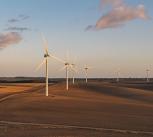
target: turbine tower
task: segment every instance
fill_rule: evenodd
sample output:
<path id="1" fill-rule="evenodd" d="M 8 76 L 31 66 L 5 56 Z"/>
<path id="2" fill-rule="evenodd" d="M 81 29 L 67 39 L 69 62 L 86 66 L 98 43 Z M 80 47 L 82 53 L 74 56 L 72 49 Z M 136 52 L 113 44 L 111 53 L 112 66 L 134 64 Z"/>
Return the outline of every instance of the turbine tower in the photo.
<path id="1" fill-rule="evenodd" d="M 150 70 L 148 68 L 146 71 L 147 76 L 147 80 L 146 78 L 147 82 L 151 81 L 149 79 L 149 74 Z"/>
<path id="2" fill-rule="evenodd" d="M 69 65 L 71 65 L 67 62 L 65 63 L 66 73 L 66 89 L 68 92 L 69 88 Z"/>
<path id="3" fill-rule="evenodd" d="M 120 70 L 118 68 L 117 75 L 116 82 L 119 82 L 120 80 Z"/>
<path id="4" fill-rule="evenodd" d="M 45 88 L 46 86 L 45 91 L 45 95 L 48 96 L 48 82 L 49 84 L 48 79 L 48 60 L 50 57 L 60 62 L 64 62 L 62 60 L 50 54 L 49 55 L 48 48 L 48 43 L 44 36 L 42 35 L 43 42 L 44 48 L 44 59 L 40 65 L 38 66 L 36 70 L 40 69 L 40 68 L 44 63 L 45 65 L 45 75 L 46 77 Z"/>
<path id="5" fill-rule="evenodd" d="M 75 65 L 76 57 L 74 62 L 73 60 L 73 62 L 70 67 L 71 67 L 72 71 L 72 82 L 74 86 L 75 80 L 75 73 L 77 72 L 76 69 L 76 63 Z"/>
<path id="6" fill-rule="evenodd" d="M 73 69 L 73 73 L 72 76 L 73 74 L 72 78 L 73 86 L 75 82 L 75 78 L 74 75 L 75 71 Z M 73 68 L 75 68 L 75 64 L 71 64 Z"/>

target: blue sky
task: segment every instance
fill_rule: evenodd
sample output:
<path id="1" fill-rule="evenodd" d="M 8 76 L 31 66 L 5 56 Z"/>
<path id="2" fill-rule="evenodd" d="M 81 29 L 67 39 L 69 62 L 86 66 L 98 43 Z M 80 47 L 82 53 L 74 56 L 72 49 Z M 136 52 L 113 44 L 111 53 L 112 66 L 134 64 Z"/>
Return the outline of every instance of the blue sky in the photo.
<path id="1" fill-rule="evenodd" d="M 43 68 L 36 72 L 35 69 L 39 63 L 43 60 L 43 50 L 40 32 L 43 32 L 48 40 L 50 52 L 59 57 L 64 59 L 66 55 L 66 51 L 69 50 L 71 59 L 77 58 L 77 62 L 79 70 L 77 76 L 84 77 L 83 68 L 85 64 L 94 68 L 90 70 L 90 77 L 115 77 L 118 69 L 121 71 L 121 77 L 145 77 L 146 73 L 145 70 L 148 68 L 152 69 L 151 76 L 153 76 L 153 64 L 152 60 L 153 56 L 152 52 L 153 50 L 153 23 L 152 18 L 146 21 L 142 20 L 133 20 L 125 24 L 124 26 L 116 28 L 111 28 L 95 31 L 90 30 L 85 32 L 85 28 L 89 25 L 94 25 L 105 11 L 99 10 L 99 0 L 10 0 L 0 0 L 0 15 L 1 19 L 0 24 L 0 29 L 1 33 L 6 33 L 5 29 L 10 25 L 7 20 L 18 17 L 20 14 L 26 15 L 31 17 L 26 20 L 11 24 L 18 26 L 27 27 L 31 29 L 30 31 L 25 31 L 21 33 L 23 40 L 19 43 L 12 46 L 12 45 L 0 51 L 0 65 L 1 67 L 0 76 L 44 76 Z M 49 63 L 49 71 L 50 77 L 63 77 L 65 72 L 58 71 L 63 65 L 51 59 Z M 130 5 L 135 6 L 139 4 L 143 4 L 148 12 L 149 16 L 153 18 L 152 0 L 125 0 L 126 3 Z"/>

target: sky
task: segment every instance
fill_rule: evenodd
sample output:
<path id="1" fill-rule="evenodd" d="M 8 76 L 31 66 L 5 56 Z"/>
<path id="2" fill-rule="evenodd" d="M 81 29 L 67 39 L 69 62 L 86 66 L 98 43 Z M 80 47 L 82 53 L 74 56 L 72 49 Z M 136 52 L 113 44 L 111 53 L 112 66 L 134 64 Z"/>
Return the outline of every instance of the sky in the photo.
<path id="1" fill-rule="evenodd" d="M 110 77 L 116 77 L 119 70 L 120 72 L 120 77 L 146 77 L 146 69 L 150 69 L 150 77 L 153 77 L 153 53 L 152 55 L 153 47 L 153 7 L 152 9 L 153 1 L 151 0 L 76 0 L 0 0 L 0 58 L 0 77 L 21 76 L 44 76 L 44 66 L 36 72 L 37 66 L 43 61 L 43 43 L 41 33 L 44 34 L 48 42 L 49 52 L 54 55 L 64 60 L 65 60 L 67 51 L 69 51 L 69 62 L 75 62 L 78 71 L 75 77 L 84 77 L 84 72 L 83 68 L 86 65 L 92 68 L 89 71 L 89 77 L 95 77 L 99 78 Z M 49 77 L 65 77 L 65 71 L 61 71 L 61 68 L 65 65 L 50 58 L 49 63 Z"/>

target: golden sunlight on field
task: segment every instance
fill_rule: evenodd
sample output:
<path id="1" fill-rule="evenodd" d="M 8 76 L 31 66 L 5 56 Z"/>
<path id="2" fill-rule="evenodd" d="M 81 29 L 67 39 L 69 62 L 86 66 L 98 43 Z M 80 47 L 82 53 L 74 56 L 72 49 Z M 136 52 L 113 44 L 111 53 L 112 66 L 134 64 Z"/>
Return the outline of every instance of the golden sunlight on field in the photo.
<path id="1" fill-rule="evenodd" d="M 0 84 L 0 97 L 3 96 L 8 95 L 13 93 L 24 92 L 30 89 L 38 86 L 42 85 L 44 84 L 30 83 L 24 83 L 20 84 L 13 83 L 9 84 Z"/>

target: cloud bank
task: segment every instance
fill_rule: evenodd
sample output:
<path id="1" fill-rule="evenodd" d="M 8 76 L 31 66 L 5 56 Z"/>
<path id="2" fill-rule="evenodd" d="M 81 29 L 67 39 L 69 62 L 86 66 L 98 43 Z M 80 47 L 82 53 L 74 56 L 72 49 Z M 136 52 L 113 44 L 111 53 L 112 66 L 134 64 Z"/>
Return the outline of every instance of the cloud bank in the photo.
<path id="1" fill-rule="evenodd" d="M 19 15 L 15 18 L 9 19 L 8 22 L 10 23 L 14 23 L 26 20 L 30 18 L 30 16 L 22 14 Z"/>
<path id="2" fill-rule="evenodd" d="M 22 38 L 20 34 L 16 32 L 11 32 L 4 34 L 0 34 L 0 49 L 3 49 L 9 46 L 17 44 L 22 41 Z"/>
<path id="3" fill-rule="evenodd" d="M 23 27 L 19 27 L 16 23 L 21 23 L 19 22 L 24 21 L 30 18 L 30 16 L 22 14 L 18 15 L 16 18 L 12 18 L 8 20 L 9 25 L 8 23 L 8 25 L 9 27 L 3 30 L 8 31 L 12 31 L 15 32 L 13 31 L 18 32 L 29 31 L 30 29 L 30 28 L 22 26 Z"/>
<path id="4" fill-rule="evenodd" d="M 8 27 L 8 28 L 4 30 L 9 31 L 20 31 L 21 32 L 26 31 L 30 31 L 30 29 L 26 27 Z"/>
<path id="5" fill-rule="evenodd" d="M 11 23 L 19 22 L 19 20 L 14 18 L 10 19 L 9 18 L 8 22 Z"/>
<path id="6" fill-rule="evenodd" d="M 135 7 L 130 6 L 125 4 L 123 0 L 101 0 L 101 4 L 103 8 L 104 7 L 108 5 L 110 5 L 112 8 L 97 21 L 96 25 L 90 25 L 85 29 L 88 30 L 92 29 L 97 30 L 99 30 L 109 28 L 114 28 L 119 27 L 125 24 L 130 21 L 137 19 L 147 20 L 149 17 L 145 9 L 144 5 L 141 4 Z"/>
<path id="7" fill-rule="evenodd" d="M 30 16 L 22 14 L 21 14 L 17 17 L 21 20 L 26 20 L 30 18 Z"/>

